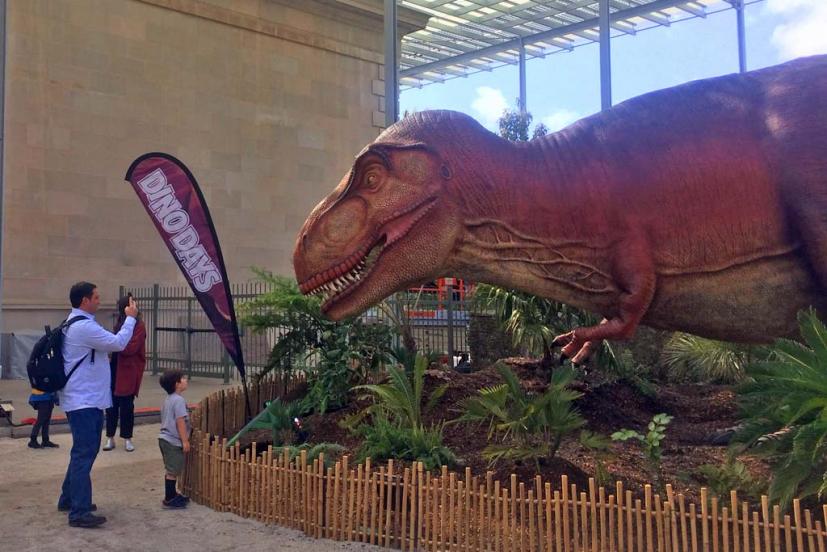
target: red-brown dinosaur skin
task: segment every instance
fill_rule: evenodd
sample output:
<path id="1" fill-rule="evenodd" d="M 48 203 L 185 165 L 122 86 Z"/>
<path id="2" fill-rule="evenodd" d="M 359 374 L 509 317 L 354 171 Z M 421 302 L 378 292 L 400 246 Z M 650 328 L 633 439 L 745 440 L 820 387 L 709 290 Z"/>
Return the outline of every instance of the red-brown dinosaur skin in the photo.
<path id="1" fill-rule="evenodd" d="M 639 324 L 737 342 L 766 342 L 780 336 L 796 335 L 796 312 L 811 305 L 824 311 L 827 287 L 827 56 L 816 56 L 753 72 L 699 81 L 644 95 L 582 120 L 557 133 L 525 143 L 511 143 L 497 137 L 463 114 L 445 111 L 419 112 L 390 127 L 359 155 L 350 174 L 311 213 L 297 239 L 293 263 L 302 292 L 316 292 L 332 280 L 340 290 L 322 306 L 333 320 L 355 315 L 394 292 L 445 275 L 522 290 L 602 314 L 606 319 L 599 326 L 578 328 L 558 339 L 575 362 L 583 360 L 597 340 L 630 338 Z M 359 269 L 367 252 L 385 236 L 386 245 L 375 248 L 367 269 Z"/>

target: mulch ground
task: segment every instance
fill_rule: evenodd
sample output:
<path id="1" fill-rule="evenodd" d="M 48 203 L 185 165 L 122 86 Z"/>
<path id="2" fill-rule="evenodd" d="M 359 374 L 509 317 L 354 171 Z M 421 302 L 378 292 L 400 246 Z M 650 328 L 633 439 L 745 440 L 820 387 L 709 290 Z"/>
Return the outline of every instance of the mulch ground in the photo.
<path id="1" fill-rule="evenodd" d="M 702 384 L 679 384 L 657 385 L 655 397 L 647 397 L 627 383 L 606 381 L 598 372 L 580 373 L 573 387 L 584 394 L 577 402 L 577 408 L 587 421 L 585 428 L 606 436 L 622 428 L 634 429 L 642 433 L 653 416 L 662 412 L 674 417 L 667 430 L 663 446 L 662 470 L 664 481 L 691 499 L 697 499 L 704 480 L 697 470 L 705 464 L 722 465 L 726 458 L 727 447 L 709 445 L 710 436 L 738 424 L 735 394 L 730 386 Z M 447 424 L 443 432 L 444 442 L 461 459 L 460 472 L 467 466 L 478 476 L 492 470 L 495 477 L 505 484 L 513 473 L 522 481 L 532 480 L 537 473 L 534 462 L 503 461 L 491 467 L 481 454 L 488 443 L 488 427 L 465 424 Z M 448 421 L 460 415 L 459 403 L 479 389 L 501 383 L 501 379 L 494 366 L 471 374 L 462 374 L 448 370 L 429 370 L 426 375 L 426 394 L 439 385 L 448 383 L 448 389 L 436 408 L 424 418 L 427 425 Z M 588 478 L 595 474 L 595 454 L 579 444 L 575 436 L 564 441 L 555 459 L 541 467 L 540 475 L 547 481 L 558 482 L 563 474 L 580 488 L 588 488 Z M 604 462 L 612 480 L 619 480 L 636 493 L 642 492 L 644 485 L 655 480 L 642 448 L 634 441 L 611 443 L 611 457 Z M 347 408 L 321 415 L 311 415 L 302 421 L 310 434 L 309 441 L 313 443 L 330 442 L 341 444 L 353 455 L 361 442 L 338 422 L 368 406 L 368 401 L 355 398 Z M 515 358 L 506 360 L 527 390 L 541 392 L 546 388 L 549 376 L 530 359 Z M 753 477 L 768 480 L 770 472 L 767 465 L 759 460 L 742 458 Z M 242 442 L 256 441 L 260 445 L 270 440 L 269 432 L 250 433 Z"/>

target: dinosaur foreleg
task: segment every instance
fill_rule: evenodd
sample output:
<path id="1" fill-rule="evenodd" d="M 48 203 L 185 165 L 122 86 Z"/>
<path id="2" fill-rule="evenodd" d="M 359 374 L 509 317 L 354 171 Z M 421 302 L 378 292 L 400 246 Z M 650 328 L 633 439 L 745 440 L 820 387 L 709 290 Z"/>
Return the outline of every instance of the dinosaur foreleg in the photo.
<path id="1" fill-rule="evenodd" d="M 627 248 L 619 257 L 615 264 L 615 275 L 622 289 L 628 290 L 620 295 L 618 315 L 611 318 L 603 319 L 598 325 L 578 328 L 555 338 L 553 345 L 563 345 L 562 353 L 576 364 L 585 361 L 603 339 L 622 340 L 632 338 L 654 295 L 656 284 L 654 269 L 648 250 L 642 242 L 633 247 Z"/>

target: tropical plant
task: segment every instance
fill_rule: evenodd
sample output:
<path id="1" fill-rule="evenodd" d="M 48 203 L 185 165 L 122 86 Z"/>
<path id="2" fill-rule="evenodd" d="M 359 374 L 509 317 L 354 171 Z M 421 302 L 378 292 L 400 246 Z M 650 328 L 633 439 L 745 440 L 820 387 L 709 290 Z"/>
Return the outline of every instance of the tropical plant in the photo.
<path id="1" fill-rule="evenodd" d="M 388 367 L 388 383 L 359 386 L 355 389 L 365 390 L 371 393 L 376 401 L 374 407 L 387 413 L 392 420 L 402 427 L 417 428 L 423 425 L 422 415 L 431 410 L 444 394 L 449 384 L 444 384 L 436 388 L 430 395 L 423 409 L 422 405 L 424 386 L 424 375 L 428 365 L 428 358 L 419 355 L 416 359 L 413 373 L 409 376 L 402 368 L 392 366 Z"/>
<path id="2" fill-rule="evenodd" d="M 428 356 L 415 356 L 413 369 L 409 372 L 402 366 L 389 366 L 387 383 L 359 386 L 355 389 L 367 391 L 374 400 L 374 404 L 364 411 L 364 415 L 352 418 L 347 422 L 356 434 L 364 438 L 358 454 L 359 459 L 369 457 L 376 459 L 397 458 L 421 461 L 429 470 L 442 464 L 453 465 L 456 459 L 452 452 L 442 444 L 442 426 L 425 427 L 423 418 L 439 401 L 447 389 L 446 383 L 431 391 L 423 407 L 424 393 L 424 374 L 430 362 Z M 400 355 L 407 361 L 411 360 L 408 355 Z M 359 423 L 368 418 L 369 422 Z"/>
<path id="3" fill-rule="evenodd" d="M 270 353 L 267 365 L 258 375 L 258 379 L 276 369 L 286 377 L 299 370 L 307 372 L 308 395 L 304 398 L 307 409 L 322 412 L 345 405 L 350 387 L 364 382 L 368 376 L 389 360 L 392 330 L 384 324 L 369 325 L 356 318 L 337 323 L 329 320 L 321 314 L 321 300 L 316 296 L 304 296 L 299 290 L 294 280 L 272 274 L 263 270 L 253 269 L 259 278 L 273 289 L 242 306 L 242 322 L 256 332 L 275 332 L 277 340 Z M 311 358 L 316 361 L 316 366 L 310 370 L 306 366 Z"/>
<path id="4" fill-rule="evenodd" d="M 697 381 L 714 381 L 724 383 L 735 383 L 743 380 L 745 373 L 745 367 L 752 355 L 761 353 L 751 346 L 713 340 L 684 333 L 674 333 L 664 346 L 661 356 L 662 363 L 668 370 L 670 379 L 689 379 Z"/>
<path id="5" fill-rule="evenodd" d="M 614 457 L 611 451 L 611 440 L 604 436 L 585 429 L 580 433 L 579 444 L 593 453 L 595 460 L 595 479 L 598 486 L 608 486 L 611 482 L 611 476 L 606 466 L 606 462 Z"/>
<path id="6" fill-rule="evenodd" d="M 814 310 L 799 312 L 798 319 L 802 342 L 783 339 L 774 342 L 768 358 L 747 366 L 748 379 L 737 391 L 746 424 L 734 437 L 735 451 L 747 451 L 769 459 L 774 474 L 769 489 L 770 499 L 786 508 L 794 497 L 823 499 L 827 486 L 827 328 L 818 318 Z"/>
<path id="7" fill-rule="evenodd" d="M 304 409 L 302 404 L 298 402 L 284 402 L 277 398 L 266 403 L 264 409 L 249 422 L 234 436 L 228 441 L 227 446 L 232 446 L 245 434 L 254 430 L 271 430 L 273 446 L 281 446 L 287 442 L 291 442 L 295 434 L 295 427 L 294 420 L 304 414 Z"/>
<path id="8" fill-rule="evenodd" d="M 457 458 L 451 450 L 443 444 L 442 425 L 438 425 L 427 428 L 423 426 L 415 427 L 405 427 L 391 421 L 385 412 L 375 412 L 371 417 L 371 423 L 362 425 L 356 430 L 356 434 L 363 438 L 363 442 L 357 453 L 357 461 L 361 461 L 367 458 L 382 460 L 393 458 L 421 462 L 426 470 L 432 470 L 444 465 L 451 467 L 457 463 Z"/>
<path id="9" fill-rule="evenodd" d="M 646 435 L 642 434 L 634 430 L 624 428 L 612 434 L 611 439 L 617 441 L 625 441 L 632 439 L 639 441 L 642 445 L 647 458 L 655 472 L 659 487 L 663 487 L 663 480 L 661 463 L 662 457 L 662 448 L 661 444 L 666 435 L 666 431 L 668 424 L 672 421 L 673 417 L 663 413 L 655 415 L 648 425 Z"/>
<path id="10" fill-rule="evenodd" d="M 721 465 L 706 464 L 699 467 L 698 472 L 703 481 L 713 493 L 720 498 L 728 498 L 731 490 L 735 490 L 741 493 L 745 498 L 757 501 L 766 491 L 767 485 L 760 480 L 753 477 L 749 472 L 745 464 L 731 456 Z"/>
<path id="11" fill-rule="evenodd" d="M 548 370 L 553 364 L 553 350 L 552 343 L 555 336 L 568 332 L 572 327 L 596 325 L 599 321 L 595 316 L 571 306 L 527 293 L 485 284 L 479 284 L 474 295 L 474 303 L 476 308 L 492 310 L 495 318 L 512 337 L 513 345 L 531 356 L 542 356 L 541 366 Z M 640 375 L 644 372 L 632 361 L 630 352 L 628 358 L 617 354 L 612 346 L 606 341 L 602 341 L 594 353 L 595 363 L 604 372 L 626 381 L 646 395 L 654 396 L 654 388 Z"/>
<path id="12" fill-rule="evenodd" d="M 546 392 L 540 395 L 530 394 L 523 390 L 517 377 L 508 367 L 501 364 L 497 367 L 505 383 L 480 390 L 477 396 L 466 399 L 461 405 L 463 412 L 456 422 L 489 423 L 489 439 L 496 434 L 501 442 L 490 445 L 483 450 L 483 457 L 493 464 L 503 459 L 522 460 L 533 460 L 538 469 L 540 460 L 550 460 L 556 455 L 563 438 L 584 425 L 585 421 L 574 408 L 573 403 L 581 394 L 568 388 L 575 375 L 572 369 L 561 369 L 554 372 Z"/>
<path id="13" fill-rule="evenodd" d="M 307 451 L 307 462 L 312 463 L 324 453 L 324 467 L 328 468 L 333 466 L 338 458 L 347 450 L 341 445 L 334 443 L 322 443 L 314 444 L 305 443 L 298 445 L 290 445 L 278 447 L 274 447 L 273 451 L 275 455 L 281 455 L 286 451 L 290 462 L 299 457 L 303 451 Z"/>

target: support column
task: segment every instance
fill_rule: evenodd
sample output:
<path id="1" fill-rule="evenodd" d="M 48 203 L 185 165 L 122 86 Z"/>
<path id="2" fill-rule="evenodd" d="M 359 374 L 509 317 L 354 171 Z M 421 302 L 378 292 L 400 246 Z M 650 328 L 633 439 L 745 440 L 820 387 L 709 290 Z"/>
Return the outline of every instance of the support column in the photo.
<path id="1" fill-rule="evenodd" d="M 398 82 L 398 68 L 397 5 L 397 0 L 384 0 L 384 49 L 385 57 L 384 70 L 385 92 L 385 121 L 386 127 L 395 123 L 398 118 L 398 97 L 399 93 Z"/>
<path id="2" fill-rule="evenodd" d="M 2 322 L 3 318 L 2 313 L 3 268 L 2 253 L 2 249 L 4 213 L 3 209 L 4 199 L 4 171 L 5 165 L 4 158 L 5 136 L 5 123 L 4 119 L 5 105 L 5 80 L 6 72 L 5 68 L 6 62 L 7 28 L 6 18 L 7 16 L 7 4 L 6 0 L 0 0 L 0 331 L 3 327 Z M 3 370 L 10 370 L 11 366 L 7 366 Z"/>
<path id="3" fill-rule="evenodd" d="M 519 107 L 521 114 L 525 114 L 527 110 L 526 83 L 526 59 L 524 42 L 520 37 L 519 44 Z"/>
<path id="4" fill-rule="evenodd" d="M 611 30 L 610 25 L 610 11 L 609 0 L 600 0 L 599 7 L 599 35 L 600 57 L 600 79 L 601 101 L 601 110 L 609 109 L 612 105 L 611 64 L 610 35 Z"/>
<path id="5" fill-rule="evenodd" d="M 737 33 L 738 45 L 739 70 L 742 74 L 747 71 L 746 62 L 745 26 L 745 19 L 744 12 L 745 8 L 744 4 L 744 0 L 733 0 L 732 5 L 736 12 Z"/>

